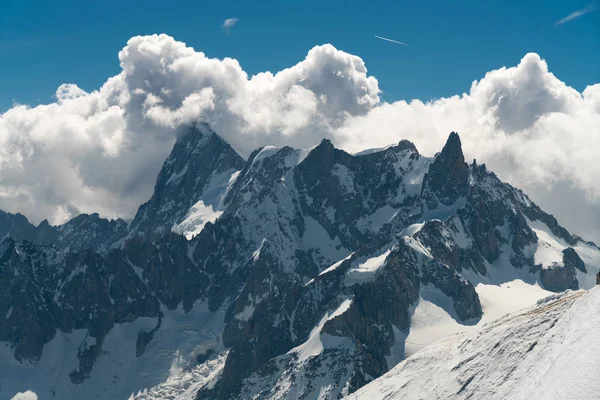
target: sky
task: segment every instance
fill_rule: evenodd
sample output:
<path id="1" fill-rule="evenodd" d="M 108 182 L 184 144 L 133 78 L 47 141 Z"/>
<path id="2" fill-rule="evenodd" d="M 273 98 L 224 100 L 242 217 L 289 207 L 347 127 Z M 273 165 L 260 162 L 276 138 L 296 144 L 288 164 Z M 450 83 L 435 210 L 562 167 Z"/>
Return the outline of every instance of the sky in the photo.
<path id="1" fill-rule="evenodd" d="M 570 230 L 600 243 L 600 165 L 597 161 L 600 139 L 600 12 L 594 3 L 578 2 L 497 1 L 431 2 L 330 2 L 286 1 L 253 3 L 217 2 L 129 2 L 10 2 L 0 2 L 0 210 L 23 213 L 33 222 L 61 223 L 82 212 L 97 212 L 106 217 L 131 218 L 139 205 L 150 197 L 155 179 L 182 126 L 205 119 L 243 155 L 263 145 L 310 147 L 326 136 L 337 146 L 352 152 L 410 139 L 425 156 L 433 156 L 443 145 L 451 130 L 460 133 L 466 158 L 485 162 L 500 178 L 520 188 Z"/>
<path id="2" fill-rule="evenodd" d="M 467 91 L 472 81 L 491 69 L 516 64 L 526 52 L 537 52 L 551 65 L 553 72 L 569 85 L 581 91 L 591 82 L 600 82 L 600 50 L 600 23 L 600 12 L 593 12 L 562 24 L 555 23 L 573 12 L 588 7 L 588 0 L 537 1 L 492 0 L 444 1 L 360 1 L 270 0 L 257 2 L 237 1 L 145 1 L 141 7 L 140 2 L 128 0 L 95 2 L 59 0 L 55 1 L 3 0 L 0 5 L 0 111 L 6 111 L 15 102 L 32 105 L 51 102 L 57 87 L 63 83 L 74 83 L 86 91 L 97 90 L 108 77 L 119 73 L 117 54 L 132 36 L 164 32 L 213 57 L 232 57 L 239 60 L 249 74 L 265 71 L 278 71 L 297 62 L 315 45 L 329 43 L 366 61 L 369 73 L 378 78 L 383 98 L 388 101 L 417 98 L 425 101 Z M 233 18 L 239 19 L 228 34 L 221 29 L 222 21 Z M 407 47 L 376 39 L 376 35 L 407 43 Z"/>

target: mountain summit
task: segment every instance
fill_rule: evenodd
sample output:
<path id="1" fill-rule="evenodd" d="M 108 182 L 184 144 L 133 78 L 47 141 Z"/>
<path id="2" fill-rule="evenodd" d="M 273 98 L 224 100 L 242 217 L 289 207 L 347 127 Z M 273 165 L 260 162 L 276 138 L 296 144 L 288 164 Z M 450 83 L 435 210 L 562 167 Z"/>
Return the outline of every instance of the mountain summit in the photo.
<path id="1" fill-rule="evenodd" d="M 197 124 L 176 142 L 158 177 L 152 198 L 141 206 L 130 227 L 116 226 L 112 242 L 87 240 L 87 248 L 77 239 L 78 229 L 92 233 L 90 226 L 104 226 L 95 215 L 74 219 L 60 243 L 26 239 L 22 221 L 1 229 L 5 237 L 0 243 L 0 352 L 0 398 L 29 388 L 43 398 L 73 399 L 87 397 L 151 399 L 264 399 L 301 398 L 339 399 L 381 376 L 419 348 L 451 332 L 466 330 L 530 304 L 554 291 L 592 287 L 600 265 L 600 248 L 568 232 L 519 190 L 503 182 L 483 165 L 465 164 L 459 136 L 453 132 L 441 152 L 432 158 L 421 155 L 413 144 L 405 140 L 384 149 L 349 154 L 325 140 L 311 150 L 268 146 L 256 150 L 245 161 L 206 124 Z M 20 221 L 19 217 L 0 215 L 3 220 Z"/>
<path id="2" fill-rule="evenodd" d="M 201 202 L 205 208 L 211 207 L 215 212 L 219 207 L 221 191 L 227 184 L 234 173 L 242 169 L 244 161 L 226 141 L 215 133 L 207 123 L 200 123 L 190 127 L 183 135 L 178 138 L 171 153 L 165 162 L 158 176 L 151 199 L 147 202 L 141 205 L 131 224 L 130 234 L 153 237 L 169 231 L 175 226 L 181 223 L 194 204 Z"/>
<path id="3" fill-rule="evenodd" d="M 459 136 L 456 132 L 452 132 L 449 136 L 447 141 L 441 152 L 437 154 L 426 175 L 425 175 L 422 194 L 431 202 L 431 208 L 436 208 L 436 197 L 443 205 L 450 205 L 456 201 L 460 196 L 464 194 L 468 181 L 469 173 L 469 169 L 464 159 L 461 142 Z"/>

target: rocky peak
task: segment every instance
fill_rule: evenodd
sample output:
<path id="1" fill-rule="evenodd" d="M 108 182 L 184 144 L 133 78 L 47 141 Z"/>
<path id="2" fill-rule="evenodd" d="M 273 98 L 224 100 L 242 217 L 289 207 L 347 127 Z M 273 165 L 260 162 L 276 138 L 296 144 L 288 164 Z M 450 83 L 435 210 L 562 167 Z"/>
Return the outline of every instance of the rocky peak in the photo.
<path id="1" fill-rule="evenodd" d="M 448 138 L 441 152 L 439 153 L 440 159 L 446 159 L 451 160 L 457 162 L 464 162 L 464 156 L 462 152 L 462 146 L 460 138 L 458 134 L 454 131 L 450 133 Z M 447 164 L 448 166 L 451 164 Z"/>
<path id="2" fill-rule="evenodd" d="M 49 223 L 47 219 L 45 219 L 37 226 L 36 242 L 41 243 L 56 243 L 56 228 Z"/>
<path id="3" fill-rule="evenodd" d="M 404 139 L 402 139 L 398 144 L 397 146 L 399 150 L 408 150 L 414 153 L 419 154 L 419 153 L 415 145 L 411 141 Z"/>
<path id="4" fill-rule="evenodd" d="M 352 160 L 352 156 L 344 151 L 337 149 L 333 146 L 332 142 L 327 139 L 323 139 L 318 146 L 315 147 L 300 164 L 298 168 L 304 179 L 309 182 L 318 182 L 323 173 L 330 171 L 337 164 L 348 166 Z"/>
<path id="5" fill-rule="evenodd" d="M 318 148 L 325 149 L 329 149 L 327 150 L 332 151 L 336 148 L 335 147 L 332 142 L 328 139 L 327 138 L 323 138 L 320 143 L 317 147 Z"/>
<path id="6" fill-rule="evenodd" d="M 81 250 L 89 248 L 93 248 L 100 252 L 104 252 L 109 249 L 112 244 L 126 235 L 128 225 L 123 219 L 110 220 L 100 217 L 98 213 L 78 215 L 62 225 L 51 225 L 47 220 L 43 220 L 38 226 L 31 224 L 26 217 L 20 214 L 6 213 L 0 210 L 0 237 L 10 237 L 16 240 L 24 240 L 38 244 L 49 244 L 54 245 L 63 250 Z"/>
<path id="7" fill-rule="evenodd" d="M 57 241 L 64 250 L 80 250 L 92 248 L 101 253 L 105 252 L 117 241 L 127 234 L 128 225 L 123 219 L 110 220 L 100 217 L 98 213 L 81 214 L 73 218 L 64 224 L 53 228 L 57 235 Z M 42 233 L 40 229 L 39 242 L 46 243 L 41 237 Z"/>
<path id="8" fill-rule="evenodd" d="M 466 182 L 468 166 L 465 162 L 459 135 L 453 131 L 449 136 L 442 150 L 436 157 L 430 168 L 430 182 L 448 186 L 452 184 Z"/>
<path id="9" fill-rule="evenodd" d="M 228 180 L 235 171 L 239 171 L 244 166 L 244 161 L 226 141 L 215 133 L 207 123 L 200 123 L 190 127 L 183 135 L 178 138 L 171 153 L 165 162 L 158 176 L 153 195 L 149 201 L 141 205 L 131 224 L 131 235 L 153 236 L 169 230 L 174 226 L 182 222 L 190 208 L 200 200 L 207 190 L 215 186 L 219 186 Z"/>
<path id="10" fill-rule="evenodd" d="M 459 136 L 456 132 L 452 132 L 449 136 L 441 152 L 437 154 L 424 179 L 422 195 L 428 202 L 429 208 L 435 208 L 438 201 L 446 205 L 452 204 L 463 194 L 467 186 L 469 173 L 469 168 L 465 161 Z"/>
<path id="11" fill-rule="evenodd" d="M 305 159 L 303 165 L 309 165 L 309 164 L 315 168 L 330 168 L 337 162 L 343 162 L 348 160 L 352 157 L 345 152 L 334 147 L 331 141 L 327 139 L 323 139 L 318 146 L 315 147 Z"/>
<path id="12" fill-rule="evenodd" d="M 170 164 L 178 161 L 181 163 L 186 161 L 186 158 L 197 152 L 201 152 L 204 147 L 209 140 L 214 139 L 224 142 L 210 127 L 207 123 L 200 123 L 199 124 L 190 126 L 190 127 L 177 137 L 175 145 L 165 163 Z"/>
<path id="13" fill-rule="evenodd" d="M 0 237 L 10 236 L 18 240 L 24 239 L 31 240 L 35 237 L 35 226 L 31 224 L 25 216 L 19 213 L 13 214 L 0 210 Z"/>

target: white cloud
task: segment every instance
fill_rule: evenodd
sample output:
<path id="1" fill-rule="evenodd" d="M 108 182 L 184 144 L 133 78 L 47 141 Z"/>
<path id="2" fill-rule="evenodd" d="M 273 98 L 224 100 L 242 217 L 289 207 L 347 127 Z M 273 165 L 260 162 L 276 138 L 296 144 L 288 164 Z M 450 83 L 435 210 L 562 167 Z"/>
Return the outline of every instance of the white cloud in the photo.
<path id="1" fill-rule="evenodd" d="M 469 93 L 425 103 L 416 100 L 409 103 L 402 101 L 373 108 L 367 115 L 352 118 L 337 132 L 338 140 L 351 150 L 358 150 L 367 146 L 380 147 L 401 138 L 412 140 L 421 152 L 431 155 L 440 149 L 452 129 L 460 133 L 466 156 L 484 162 L 503 179 L 522 189 L 562 223 L 575 232 L 600 242 L 600 164 L 595 160 L 600 146 L 600 84 L 588 86 L 582 94 L 567 86 L 548 71 L 547 64 L 535 54 L 527 54 L 517 67 L 499 69 L 488 73 L 482 80 L 474 82 Z"/>
<path id="2" fill-rule="evenodd" d="M 223 23 L 221 27 L 226 33 L 229 33 L 233 27 L 239 20 L 239 18 L 227 18 Z"/>
<path id="3" fill-rule="evenodd" d="M 324 133 L 342 125 L 349 116 L 366 114 L 379 101 L 377 80 L 369 76 L 361 59 L 327 45 L 314 47 L 301 63 L 275 74 L 268 72 L 249 77 L 236 60 L 228 58 L 222 60 L 210 58 L 165 35 L 133 37 L 119 54 L 122 73 L 111 78 L 97 91 L 86 93 L 75 85 L 63 85 L 57 90 L 55 103 L 36 107 L 16 106 L 0 116 L 0 209 L 23 212 L 35 222 L 47 217 L 51 222 L 60 222 L 80 212 L 98 212 L 103 215 L 131 217 L 138 205 L 149 197 L 158 171 L 175 140 L 176 126 L 202 118 L 207 120 L 243 153 L 247 154 L 263 143 L 309 145 L 319 140 Z"/>
<path id="4" fill-rule="evenodd" d="M 20 392 L 15 395 L 11 400 L 38 400 L 38 396 L 34 392 L 27 390 L 29 391 L 24 392 Z"/>
<path id="5" fill-rule="evenodd" d="M 588 4 L 587 6 L 582 9 L 573 12 L 556 22 L 555 25 L 561 25 L 569 21 L 580 17 L 598 10 L 599 9 L 597 5 L 592 4 Z"/>
<path id="6" fill-rule="evenodd" d="M 492 71 L 473 83 L 468 93 L 425 103 L 418 100 L 390 103 L 380 102 L 378 80 L 368 75 L 364 62 L 360 58 L 327 45 L 313 47 L 302 62 L 276 73 L 264 72 L 250 77 L 235 59 L 212 59 L 165 34 L 132 38 L 119 54 L 122 73 L 109 79 L 98 91 L 86 93 L 74 85 L 63 85 L 57 91 L 55 103 L 36 107 L 16 106 L 0 116 L 0 209 L 23 212 L 35 222 L 47 217 L 55 223 L 81 212 L 99 212 L 103 215 L 131 217 L 139 204 L 149 198 L 156 176 L 174 141 L 178 125 L 200 119 L 206 120 L 244 155 L 265 144 L 309 147 L 325 136 L 349 150 L 379 147 L 406 138 L 413 141 L 422 153 L 432 155 L 441 148 L 449 132 L 455 130 L 460 133 L 467 156 L 485 162 L 503 178 L 522 188 L 575 232 L 599 241 L 600 211 L 600 167 L 595 154 L 600 147 L 600 84 L 589 86 L 580 94 L 549 73 L 547 64 L 536 54 L 527 54 L 518 66 Z M 577 204 L 576 209 L 570 208 L 571 201 Z"/>

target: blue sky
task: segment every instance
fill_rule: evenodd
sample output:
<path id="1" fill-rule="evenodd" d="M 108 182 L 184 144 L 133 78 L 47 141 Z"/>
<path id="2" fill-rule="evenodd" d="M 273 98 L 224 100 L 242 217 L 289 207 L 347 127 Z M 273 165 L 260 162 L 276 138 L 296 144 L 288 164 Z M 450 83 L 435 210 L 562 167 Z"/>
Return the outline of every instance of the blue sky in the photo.
<path id="1" fill-rule="evenodd" d="M 0 4 L 0 112 L 8 109 L 15 102 L 32 105 L 51 102 L 57 87 L 63 83 L 74 83 L 88 91 L 99 88 L 106 78 L 119 72 L 117 54 L 131 36 L 164 32 L 213 57 L 234 57 L 250 75 L 267 69 L 274 72 L 299 62 L 314 45 L 328 43 L 364 59 L 371 75 L 377 76 L 384 100 L 413 99 L 427 100 L 468 91 L 472 80 L 481 78 L 488 71 L 499 67 L 516 65 L 525 53 L 534 51 L 547 60 L 551 72 L 579 91 L 600 79 L 600 10 L 556 25 L 557 21 L 591 4 L 587 0 L 551 1 L 474 0 L 453 2 L 432 0 L 426 2 L 344 1 L 293 0 L 252 2 L 244 1 L 106 1 L 100 2 L 3 0 Z M 240 18 L 228 34 L 224 33 L 220 26 L 226 18 Z M 410 47 L 375 39 L 374 34 L 408 43 Z"/>

